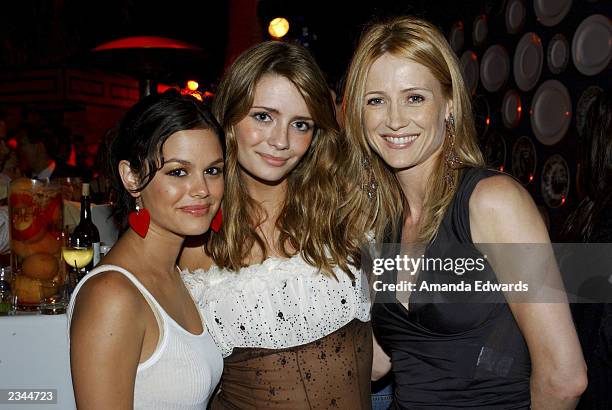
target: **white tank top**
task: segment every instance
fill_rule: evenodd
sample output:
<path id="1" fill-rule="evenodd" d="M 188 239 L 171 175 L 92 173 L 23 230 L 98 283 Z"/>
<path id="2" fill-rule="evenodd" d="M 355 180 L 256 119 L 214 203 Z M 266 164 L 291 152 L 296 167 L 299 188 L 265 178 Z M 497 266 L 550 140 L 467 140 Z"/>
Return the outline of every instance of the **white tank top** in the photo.
<path id="1" fill-rule="evenodd" d="M 71 322 L 76 296 L 80 289 L 87 280 L 97 274 L 108 271 L 119 271 L 136 286 L 150 306 L 157 320 L 160 334 L 156 349 L 149 359 L 138 365 L 134 390 L 134 409 L 161 410 L 185 410 L 206 409 L 208 401 L 222 374 L 223 362 L 221 354 L 215 345 L 203 322 L 204 331 L 198 335 L 191 334 L 172 319 L 134 275 L 122 268 L 114 265 L 102 265 L 95 268 L 79 282 L 72 295 L 67 312 L 69 327 Z"/>

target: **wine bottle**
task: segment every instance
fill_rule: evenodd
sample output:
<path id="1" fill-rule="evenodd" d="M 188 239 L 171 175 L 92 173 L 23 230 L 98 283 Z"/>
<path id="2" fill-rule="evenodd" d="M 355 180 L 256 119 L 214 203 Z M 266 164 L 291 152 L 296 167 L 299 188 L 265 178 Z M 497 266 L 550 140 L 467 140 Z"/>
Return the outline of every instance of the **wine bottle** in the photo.
<path id="1" fill-rule="evenodd" d="M 71 244 L 76 247 L 83 248 L 91 248 L 93 251 L 93 258 L 84 269 L 88 272 L 96 266 L 100 259 L 100 237 L 99 232 L 92 220 L 91 213 L 91 203 L 88 183 L 83 183 L 82 188 L 80 218 L 79 223 L 74 230 L 71 236 Z"/>

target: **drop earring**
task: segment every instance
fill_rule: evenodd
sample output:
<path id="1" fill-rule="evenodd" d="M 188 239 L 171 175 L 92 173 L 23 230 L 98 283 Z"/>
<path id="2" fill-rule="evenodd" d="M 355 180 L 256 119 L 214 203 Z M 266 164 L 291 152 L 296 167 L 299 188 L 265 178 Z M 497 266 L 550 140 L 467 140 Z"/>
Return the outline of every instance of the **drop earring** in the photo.
<path id="1" fill-rule="evenodd" d="M 132 230 L 134 230 L 140 237 L 145 238 L 149 228 L 150 220 L 150 216 L 149 211 L 145 208 L 140 206 L 138 202 L 140 198 L 136 199 L 136 204 L 135 211 L 130 212 L 128 219 L 129 224 Z"/>
<path id="2" fill-rule="evenodd" d="M 221 230 L 222 224 L 222 210 L 220 207 L 211 222 L 210 227 L 215 233 L 217 233 Z"/>
<path id="3" fill-rule="evenodd" d="M 366 182 L 362 184 L 362 188 L 366 193 L 369 200 L 373 200 L 377 193 L 378 184 L 375 178 L 373 170 L 370 161 L 368 157 L 364 157 L 362 161 L 362 165 L 367 172 L 368 176 Z"/>
<path id="4" fill-rule="evenodd" d="M 447 135 L 446 142 L 446 148 L 444 151 L 444 157 L 445 172 L 444 177 L 448 190 L 453 189 L 455 185 L 455 175 L 454 171 L 461 165 L 461 161 L 455 150 L 455 122 L 453 114 L 451 113 L 445 122 Z"/>

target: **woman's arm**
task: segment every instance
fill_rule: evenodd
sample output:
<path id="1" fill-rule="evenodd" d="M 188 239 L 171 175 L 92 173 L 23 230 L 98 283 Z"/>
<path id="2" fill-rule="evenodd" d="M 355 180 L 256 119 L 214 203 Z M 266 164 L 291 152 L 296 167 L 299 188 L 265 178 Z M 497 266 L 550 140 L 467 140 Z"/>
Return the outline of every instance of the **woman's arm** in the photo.
<path id="1" fill-rule="evenodd" d="M 115 409 L 120 410 L 133 408 L 134 386 L 137 367 L 140 359 L 145 329 L 143 314 L 144 301 L 139 292 L 126 277 L 116 272 L 105 272 L 88 280 L 78 294 L 70 329 L 70 351 L 72 378 L 77 407 L 81 410 L 106 409 Z"/>
<path id="2" fill-rule="evenodd" d="M 526 341 L 529 351 L 532 365 L 531 382 L 531 403 L 533 409 L 573 409 L 587 385 L 586 368 L 578 338 L 573 323 L 568 305 L 564 296 L 562 300 L 556 303 L 537 303 L 519 303 L 509 302 L 509 306 Z M 515 181 L 509 177 L 500 175 L 487 178 L 479 182 L 470 200 L 470 224 L 473 242 L 476 244 L 525 243 L 550 244 L 548 234 L 538 211 L 529 194 Z M 498 276 L 510 276 L 517 273 L 511 271 L 513 263 L 508 263 L 508 252 L 497 246 L 498 254 L 488 254 L 489 261 Z M 543 275 L 545 269 L 551 275 L 554 282 L 561 283 L 556 265 L 553 260 L 536 273 Z"/>
<path id="3" fill-rule="evenodd" d="M 373 356 L 372 371 L 371 380 L 374 381 L 378 380 L 384 376 L 390 371 L 391 367 L 391 361 L 389 357 L 383 350 L 378 343 L 374 334 L 372 338 L 373 344 Z"/>

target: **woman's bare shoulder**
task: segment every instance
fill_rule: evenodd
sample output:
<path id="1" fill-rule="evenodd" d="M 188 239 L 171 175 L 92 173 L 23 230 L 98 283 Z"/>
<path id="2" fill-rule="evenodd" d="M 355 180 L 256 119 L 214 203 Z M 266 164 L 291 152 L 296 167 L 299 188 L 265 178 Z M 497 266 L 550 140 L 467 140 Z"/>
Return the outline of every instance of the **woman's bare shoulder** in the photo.
<path id="1" fill-rule="evenodd" d="M 126 326 L 133 326 L 139 323 L 145 325 L 142 316 L 146 302 L 141 293 L 133 283 L 124 275 L 117 271 L 110 270 L 97 274 L 90 278 L 83 284 L 76 297 L 73 318 L 73 322 L 82 320 L 91 321 L 88 326 L 102 326 L 110 328 Z"/>

